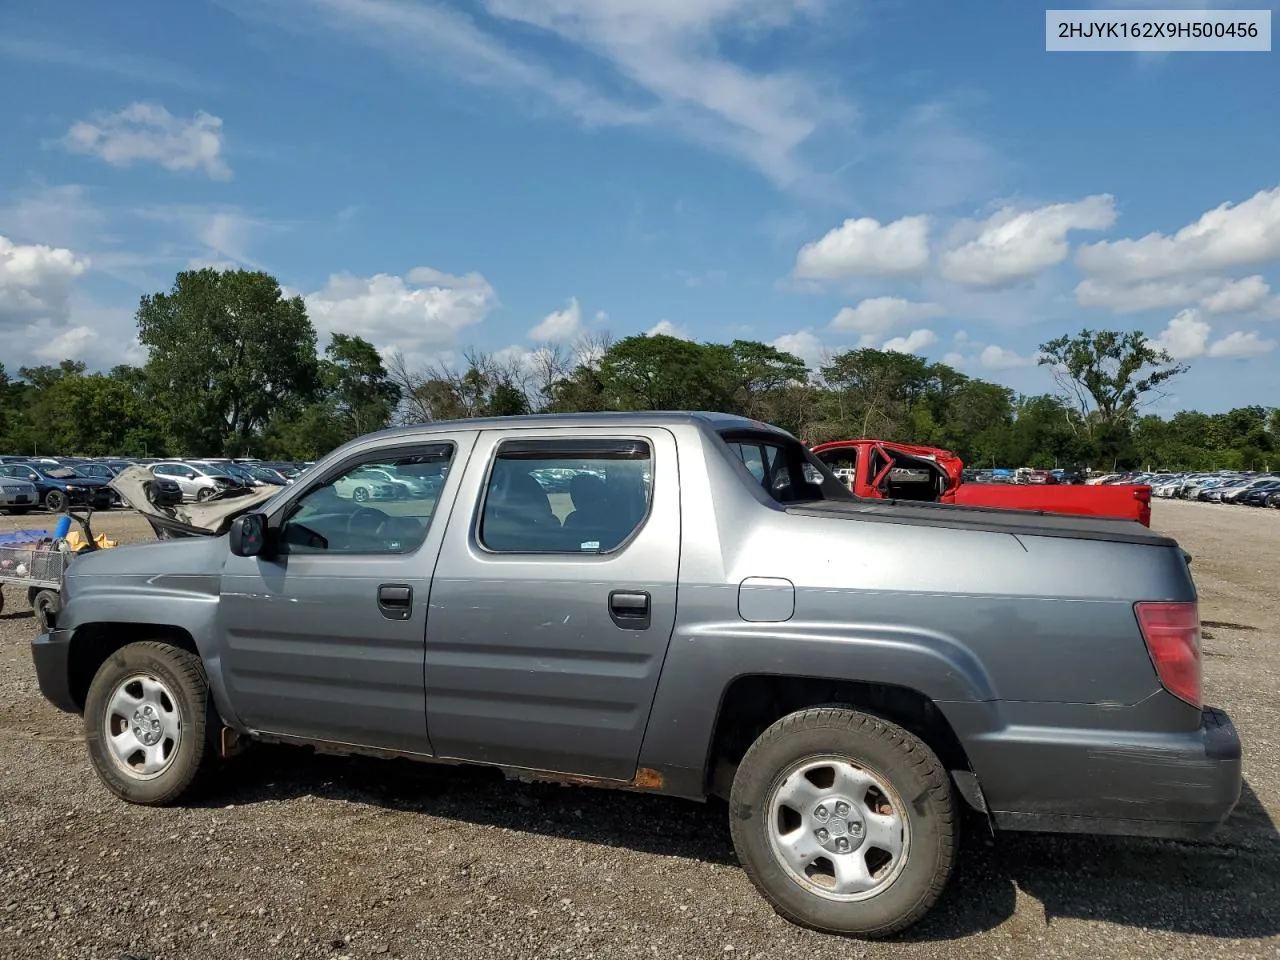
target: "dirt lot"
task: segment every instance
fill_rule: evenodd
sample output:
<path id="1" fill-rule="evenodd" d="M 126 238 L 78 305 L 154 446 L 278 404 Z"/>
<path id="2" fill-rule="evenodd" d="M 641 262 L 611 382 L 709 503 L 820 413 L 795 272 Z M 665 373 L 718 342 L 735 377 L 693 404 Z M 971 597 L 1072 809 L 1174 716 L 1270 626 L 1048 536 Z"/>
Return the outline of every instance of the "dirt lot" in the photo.
<path id="1" fill-rule="evenodd" d="M 1280 511 L 1159 502 L 1154 521 L 1192 552 L 1205 622 L 1208 699 L 1230 711 L 1245 742 L 1246 789 L 1240 808 L 1217 838 L 1201 844 L 1129 840 L 968 834 L 949 893 L 929 919 L 894 942 L 875 944 L 825 937 L 788 926 L 764 905 L 735 863 L 721 807 L 582 789 L 511 784 L 487 772 L 318 757 L 301 750 L 265 747 L 237 760 L 202 802 L 182 809 L 149 810 L 118 803 L 97 783 L 85 756 L 78 719 L 55 711 L 38 694 L 27 646 L 35 625 L 23 596 L 10 587 L 0 623 L 0 958 L 137 958 L 448 957 L 747 958 L 822 957 L 1189 958 L 1280 956 L 1280 748 Z M 95 528 L 123 540 L 150 537 L 149 528 L 131 513 L 95 516 Z M 44 526 L 47 517 L 0 518 L 0 530 Z"/>

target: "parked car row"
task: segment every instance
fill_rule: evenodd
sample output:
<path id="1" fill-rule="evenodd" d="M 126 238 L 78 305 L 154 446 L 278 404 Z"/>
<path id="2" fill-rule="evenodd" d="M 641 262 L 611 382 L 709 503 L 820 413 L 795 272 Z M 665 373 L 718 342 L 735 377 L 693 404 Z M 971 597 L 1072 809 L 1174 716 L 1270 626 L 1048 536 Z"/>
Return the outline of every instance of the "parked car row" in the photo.
<path id="1" fill-rule="evenodd" d="M 1164 498 L 1176 498 L 1209 502 L 1280 508 L 1280 473 L 1230 473 L 1202 473 L 1165 475 L 1151 482 L 1154 496 Z"/>
<path id="2" fill-rule="evenodd" d="M 147 494 L 158 503 L 173 503 L 189 500 L 202 502 L 221 496 L 232 496 L 265 486 L 288 487 L 311 463 L 221 459 L 199 460 L 109 457 L 96 458 L 0 455 L 0 509 L 19 516 L 37 508 L 57 513 L 72 506 L 90 506 L 96 509 L 107 509 L 120 504 L 119 495 L 107 485 L 123 470 L 136 465 L 147 467 L 157 478 Z"/>

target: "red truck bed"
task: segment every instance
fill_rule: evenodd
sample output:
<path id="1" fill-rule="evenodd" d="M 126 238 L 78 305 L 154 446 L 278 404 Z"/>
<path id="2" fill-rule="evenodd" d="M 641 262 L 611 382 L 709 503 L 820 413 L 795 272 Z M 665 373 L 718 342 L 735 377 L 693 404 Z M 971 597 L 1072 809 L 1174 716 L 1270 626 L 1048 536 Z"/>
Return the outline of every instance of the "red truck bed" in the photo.
<path id="1" fill-rule="evenodd" d="M 965 484 L 962 478 L 963 462 L 954 454 L 943 449 L 868 439 L 834 441 L 817 445 L 811 450 L 830 467 L 845 471 L 851 489 L 858 497 L 926 500 L 964 505 L 1099 516 L 1135 520 L 1149 527 L 1151 516 L 1151 489 L 1148 485 Z"/>

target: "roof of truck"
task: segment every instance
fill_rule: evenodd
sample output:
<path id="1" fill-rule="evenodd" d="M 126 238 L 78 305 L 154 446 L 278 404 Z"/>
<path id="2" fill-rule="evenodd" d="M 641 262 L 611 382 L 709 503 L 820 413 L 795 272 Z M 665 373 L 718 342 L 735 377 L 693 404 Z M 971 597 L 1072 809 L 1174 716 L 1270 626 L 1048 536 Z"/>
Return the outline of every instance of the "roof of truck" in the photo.
<path id="1" fill-rule="evenodd" d="M 600 412 L 557 414 L 534 414 L 518 416 L 489 417 L 430 422 L 386 429 L 369 436 L 380 438 L 410 437 L 455 430 L 509 429 L 523 427 L 551 428 L 581 426 L 606 426 L 620 428 L 682 424 L 699 421 L 716 430 L 762 430 L 790 436 L 787 432 L 769 424 L 737 415 L 702 411 L 640 411 L 636 412 Z"/>

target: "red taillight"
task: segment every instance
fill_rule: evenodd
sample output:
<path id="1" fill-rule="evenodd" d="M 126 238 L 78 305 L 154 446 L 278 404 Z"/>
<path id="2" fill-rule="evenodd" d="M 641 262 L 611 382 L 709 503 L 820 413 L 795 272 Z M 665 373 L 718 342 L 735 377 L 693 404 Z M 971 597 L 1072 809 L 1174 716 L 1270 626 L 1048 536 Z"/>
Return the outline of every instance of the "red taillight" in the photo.
<path id="1" fill-rule="evenodd" d="M 1161 683 L 1169 692 L 1197 708 L 1202 708 L 1202 677 L 1198 607 L 1194 602 L 1173 603 L 1157 602 L 1147 602 L 1135 604 L 1135 612 L 1149 652 Z"/>

